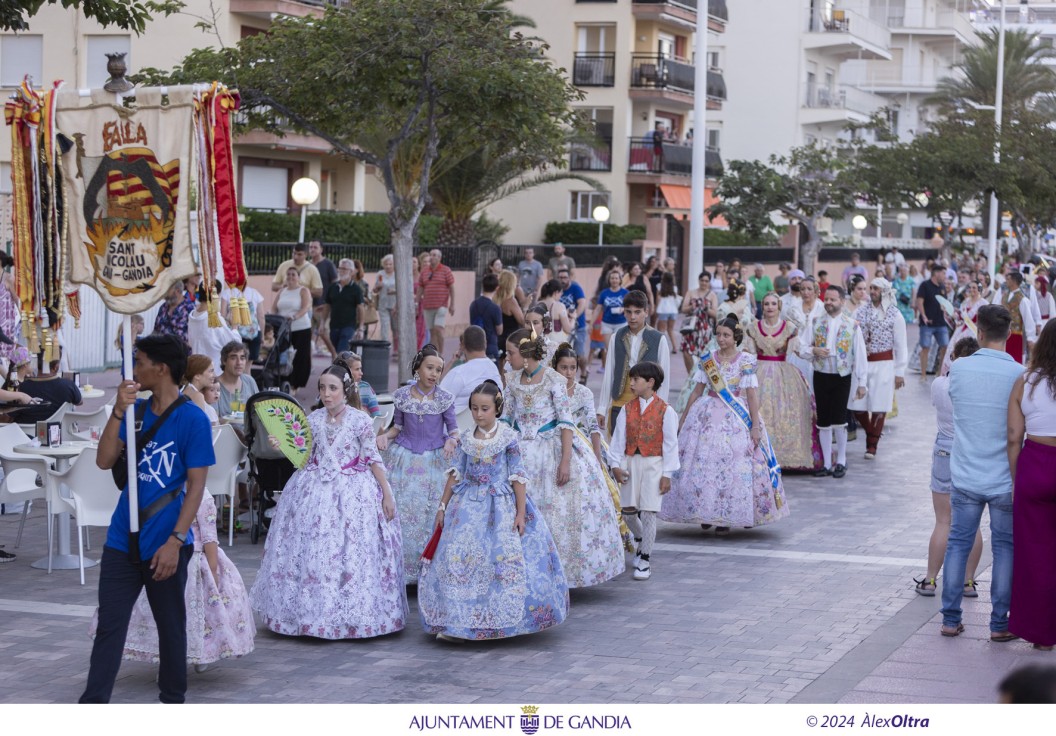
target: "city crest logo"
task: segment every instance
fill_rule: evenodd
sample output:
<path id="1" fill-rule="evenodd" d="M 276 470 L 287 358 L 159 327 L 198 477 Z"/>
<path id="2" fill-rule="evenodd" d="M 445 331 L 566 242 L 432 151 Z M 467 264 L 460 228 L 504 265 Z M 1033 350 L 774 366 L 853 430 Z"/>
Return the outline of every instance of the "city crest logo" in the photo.
<path id="1" fill-rule="evenodd" d="M 522 714 L 520 717 L 520 727 L 523 733 L 528 736 L 532 736 L 538 731 L 540 723 L 540 718 L 538 714 L 538 706 L 531 705 L 521 706 Z"/>

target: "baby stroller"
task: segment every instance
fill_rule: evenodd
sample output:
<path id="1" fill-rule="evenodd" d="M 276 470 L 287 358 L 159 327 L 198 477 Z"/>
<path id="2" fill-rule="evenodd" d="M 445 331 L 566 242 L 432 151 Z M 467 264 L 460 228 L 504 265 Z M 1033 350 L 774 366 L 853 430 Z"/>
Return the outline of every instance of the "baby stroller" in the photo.
<path id="1" fill-rule="evenodd" d="M 280 315 L 268 314 L 265 318 L 265 330 L 270 327 L 274 335 L 275 341 L 274 345 L 263 360 L 259 368 L 252 371 L 261 389 L 275 389 L 288 394 L 293 392 L 287 377 L 292 373 L 295 350 L 292 346 L 291 333 L 291 320 Z"/>
<path id="2" fill-rule="evenodd" d="M 296 400 L 286 393 L 274 390 L 265 390 L 253 395 L 248 401 L 245 410 L 245 441 L 248 446 L 250 515 L 250 538 L 252 543 L 256 544 L 262 531 L 266 531 L 270 521 L 270 513 L 276 504 L 276 495 L 280 493 L 295 471 L 293 463 L 284 456 L 280 450 L 273 449 L 268 443 L 268 434 L 255 410 L 257 402 L 267 399 L 282 399 L 296 405 Z"/>

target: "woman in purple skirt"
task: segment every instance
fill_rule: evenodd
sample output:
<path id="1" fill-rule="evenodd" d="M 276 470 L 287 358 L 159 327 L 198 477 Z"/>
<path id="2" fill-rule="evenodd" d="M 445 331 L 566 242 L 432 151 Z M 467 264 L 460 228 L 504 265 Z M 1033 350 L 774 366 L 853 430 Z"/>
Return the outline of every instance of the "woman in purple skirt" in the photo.
<path id="1" fill-rule="evenodd" d="M 1056 475 L 1052 470 L 1056 465 L 1056 321 L 1049 321 L 1031 351 L 1030 368 L 1016 383 L 1010 397 L 1008 416 L 1008 455 L 1014 483 L 1013 506 L 1013 575 L 1009 631 L 1032 644 L 1035 649 L 1052 650 L 1056 642 L 1056 569 L 1052 563 L 1056 558 Z"/>

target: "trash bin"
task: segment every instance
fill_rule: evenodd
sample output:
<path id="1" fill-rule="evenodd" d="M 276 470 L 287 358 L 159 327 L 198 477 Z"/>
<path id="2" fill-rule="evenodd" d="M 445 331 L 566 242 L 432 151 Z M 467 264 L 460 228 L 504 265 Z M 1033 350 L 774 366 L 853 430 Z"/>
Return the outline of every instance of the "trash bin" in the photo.
<path id="1" fill-rule="evenodd" d="M 369 383 L 376 393 L 387 393 L 389 389 L 390 342 L 382 340 L 355 340 L 350 343 L 350 348 L 362 357 L 363 379 Z"/>

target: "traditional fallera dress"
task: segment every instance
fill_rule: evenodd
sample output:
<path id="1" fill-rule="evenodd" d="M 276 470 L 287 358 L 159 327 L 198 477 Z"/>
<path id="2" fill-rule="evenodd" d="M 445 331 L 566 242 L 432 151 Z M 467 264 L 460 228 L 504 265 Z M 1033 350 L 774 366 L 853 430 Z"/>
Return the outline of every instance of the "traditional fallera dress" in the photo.
<path id="1" fill-rule="evenodd" d="M 604 433 L 598 424 L 596 408 L 593 393 L 585 386 L 576 382 L 574 386 L 573 393 L 570 399 L 573 417 L 577 431 L 582 433 L 587 442 L 592 447 L 593 435 L 598 435 L 600 439 L 602 448 L 602 457 L 604 458 L 608 448 Z M 602 469 L 618 519 L 621 536 L 624 540 L 626 550 L 633 552 L 633 536 L 622 517 L 619 487 L 611 476 L 604 462 Z"/>
<path id="2" fill-rule="evenodd" d="M 577 588 L 600 584 L 625 571 L 625 561 L 616 514 L 603 471 L 592 449 L 580 433 L 573 431 L 569 481 L 563 486 L 557 486 L 556 477 L 561 458 L 561 432 L 563 426 L 575 429 L 564 377 L 552 369 L 544 368 L 545 374 L 541 383 L 529 385 L 521 384 L 522 370 L 506 373 L 506 418 L 522 433 L 520 445 L 529 479 L 528 494 L 544 518 L 556 543 L 569 588 Z"/>
<path id="3" fill-rule="evenodd" d="M 206 664 L 230 658 L 243 656 L 253 651 L 256 628 L 248 594 L 238 570 L 219 545 L 216 529 L 216 505 L 207 490 L 191 526 L 194 550 L 189 562 L 185 596 L 187 627 L 187 662 L 194 664 Z M 131 616 L 123 654 L 125 660 L 159 663 L 158 631 L 144 590 L 137 600 Z M 203 549 L 207 543 L 217 544 L 217 578 L 213 576 Z M 98 621 L 96 612 L 90 626 L 90 635 L 94 638 Z"/>
<path id="4" fill-rule="evenodd" d="M 757 376 L 759 383 L 759 412 L 768 431 L 779 463 L 784 470 L 806 470 L 820 467 L 822 463 L 820 444 L 817 437 L 815 404 L 806 381 L 801 372 L 787 361 L 787 357 L 795 354 L 799 338 L 796 326 L 787 320 L 780 320 L 776 327 L 770 328 L 760 321 L 753 322 L 746 332 L 745 349 L 757 355 Z"/>
<path id="5" fill-rule="evenodd" d="M 529 496 L 526 500 L 524 536 L 512 528 L 517 513 L 513 482 L 530 483 L 523 464 L 516 431 L 502 422 L 491 439 L 476 439 L 473 428 L 464 432 L 454 465 L 449 471 L 457 480 L 446 512 L 443 530 L 431 562 L 423 563 L 418 586 L 418 603 L 424 631 L 465 639 L 495 639 L 533 633 L 555 626 L 566 618 L 568 607 L 568 588 L 555 543 L 544 520 Z"/>
<path id="6" fill-rule="evenodd" d="M 949 342 L 949 347 L 945 352 L 940 375 L 946 375 L 952 362 L 953 347 L 962 339 L 966 337 L 976 337 L 976 331 L 969 327 L 969 322 L 973 325 L 977 324 L 979 309 L 988 303 L 985 299 L 981 298 L 973 304 L 966 299 L 961 305 L 956 315 L 956 322 L 957 326 Z"/>
<path id="7" fill-rule="evenodd" d="M 680 471 L 673 480 L 671 491 L 663 497 L 660 518 L 668 522 L 708 524 L 729 527 L 753 527 L 772 523 L 790 514 L 781 482 L 774 488 L 762 449 L 753 443 L 749 430 L 718 396 L 711 392 L 709 380 L 699 367 L 694 373 L 693 382 L 704 384 L 705 392 L 690 408 L 679 436 Z M 728 364 L 718 362 L 722 377 L 733 396 L 747 408 L 746 388 L 758 388 L 755 357 L 740 351 Z"/>
<path id="8" fill-rule="evenodd" d="M 789 298 L 787 309 L 783 306 L 781 318 L 789 321 L 795 326 L 797 333 L 800 337 L 798 348 L 798 353 L 794 351 L 787 354 L 787 362 L 799 370 L 803 376 L 812 395 L 814 391 L 813 386 L 813 357 L 811 353 L 813 347 L 810 340 L 802 337 L 812 335 L 815 320 L 825 313 L 822 299 L 816 299 L 808 314 L 803 307 L 803 302 L 801 298 L 793 299 Z M 782 297 L 782 305 L 786 304 L 785 297 Z"/>
<path id="9" fill-rule="evenodd" d="M 707 311 L 708 303 L 706 298 L 700 297 L 693 297 L 690 301 L 692 306 L 691 317 L 696 318 L 695 329 L 690 332 L 682 333 L 682 351 L 687 352 L 694 356 L 699 355 L 705 351 L 711 339 L 711 322 Z"/>
<path id="10" fill-rule="evenodd" d="M 253 608 L 259 612 L 266 627 L 278 633 L 327 639 L 367 638 L 396 632 L 404 628 L 408 611 L 402 564 L 402 551 L 399 515 L 387 521 L 382 508 L 382 491 L 370 467 L 380 462 L 371 421 L 364 412 L 350 408 L 344 411 L 337 423 L 328 422 L 326 409 L 315 410 L 308 418 L 313 437 L 311 455 L 304 468 L 295 473 L 281 494 L 269 529 L 262 563 L 251 592 Z"/>
<path id="11" fill-rule="evenodd" d="M 394 409 L 393 425 L 401 429 L 384 454 L 390 484 L 396 501 L 403 537 L 404 578 L 407 583 L 417 582 L 420 557 L 433 532 L 436 511 L 442 495 L 449 461 L 443 457 L 443 447 L 448 436 L 454 436 L 457 431 L 453 395 L 438 386 L 424 399 L 418 400 L 411 395 L 411 386 L 404 386 L 394 392 Z"/>

